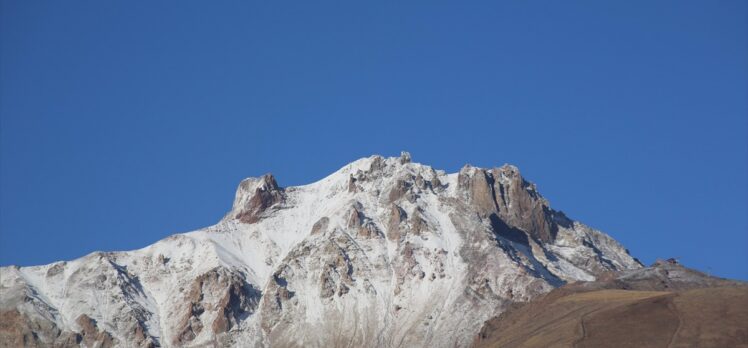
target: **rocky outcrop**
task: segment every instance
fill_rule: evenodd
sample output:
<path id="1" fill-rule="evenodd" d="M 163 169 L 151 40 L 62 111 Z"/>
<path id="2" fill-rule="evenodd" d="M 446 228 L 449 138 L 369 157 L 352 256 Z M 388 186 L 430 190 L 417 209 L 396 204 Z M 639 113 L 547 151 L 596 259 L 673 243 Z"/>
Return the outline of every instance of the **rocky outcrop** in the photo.
<path id="1" fill-rule="evenodd" d="M 311 235 L 316 235 L 324 233 L 327 231 L 329 224 L 329 218 L 327 217 L 322 217 L 314 224 L 311 231 Z"/>
<path id="2" fill-rule="evenodd" d="M 326 245 L 325 254 L 329 256 L 322 267 L 319 283 L 320 284 L 319 291 L 321 299 L 328 298 L 334 295 L 341 296 L 347 294 L 354 281 L 352 276 L 353 272 L 353 268 L 345 251 L 332 242 Z"/>
<path id="3" fill-rule="evenodd" d="M 401 232 L 401 225 L 407 218 L 407 214 L 399 205 L 392 203 L 389 208 L 389 213 L 390 217 L 388 222 L 387 237 L 390 241 L 399 241 L 402 235 Z"/>
<path id="4" fill-rule="evenodd" d="M 96 321 L 85 314 L 82 314 L 75 320 L 80 329 L 80 334 L 82 338 L 82 342 L 89 347 L 97 347 L 106 348 L 115 346 L 117 342 L 111 335 L 111 334 L 102 329 L 98 326 Z"/>
<path id="5" fill-rule="evenodd" d="M 494 220 L 499 219 L 509 228 L 513 228 L 540 242 L 546 243 L 554 241 L 560 225 L 568 227 L 572 222 L 564 214 L 551 209 L 549 203 L 539 194 L 535 185 L 525 181 L 515 166 L 505 165 L 501 167 L 488 170 L 467 166 L 463 167 L 458 176 L 458 186 L 465 198 L 478 213 L 482 217 L 487 220 Z M 507 232 L 506 229 L 498 229 L 497 233 Z"/>
<path id="6" fill-rule="evenodd" d="M 274 177 L 270 173 L 258 178 L 251 178 L 243 180 L 239 186 L 230 216 L 242 222 L 251 224 L 257 222 L 267 210 L 283 202 L 284 198 L 284 191 L 278 186 Z"/>
<path id="7" fill-rule="evenodd" d="M 174 345 L 184 345 L 195 339 L 210 324 L 211 335 L 216 335 L 224 333 L 239 325 L 241 321 L 254 312 L 257 307 L 262 294 L 245 281 L 244 277 L 241 273 L 223 268 L 216 268 L 200 276 L 194 280 L 191 287 L 184 300 L 185 308 L 176 328 L 177 335 L 174 339 Z"/>
<path id="8" fill-rule="evenodd" d="M 11 347 L 42 347 L 55 345 L 56 342 L 61 333 L 58 327 L 52 322 L 42 317 L 35 318 L 33 320 L 16 309 L 4 310 L 0 312 L 0 341 L 4 346 Z"/>
<path id="9" fill-rule="evenodd" d="M 364 238 L 375 238 L 382 237 L 382 233 L 375 223 L 360 210 L 362 208 L 359 202 L 351 208 L 350 213 L 347 223 L 347 228 L 354 232 L 357 237 Z"/>
<path id="10" fill-rule="evenodd" d="M 285 266 L 274 273 L 265 288 L 265 294 L 262 298 L 262 309 L 265 319 L 262 323 L 262 328 L 266 333 L 270 333 L 273 328 L 282 320 L 284 308 L 295 304 L 294 298 L 295 294 L 289 287 L 287 279 L 292 273 L 292 268 Z"/>

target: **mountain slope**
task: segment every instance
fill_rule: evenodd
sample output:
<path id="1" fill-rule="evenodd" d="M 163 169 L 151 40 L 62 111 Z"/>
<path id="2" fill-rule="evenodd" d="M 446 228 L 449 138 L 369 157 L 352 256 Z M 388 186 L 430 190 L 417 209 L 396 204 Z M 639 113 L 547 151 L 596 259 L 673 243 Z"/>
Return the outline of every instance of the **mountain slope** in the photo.
<path id="1" fill-rule="evenodd" d="M 466 166 L 453 175 L 410 161 L 409 154 L 394 158 L 372 157 L 357 160 L 314 184 L 281 188 L 271 175 L 241 181 L 231 211 L 216 225 L 193 232 L 174 235 L 138 251 L 94 253 L 73 261 L 33 267 L 4 267 L 0 269 L 0 316 L 7 319 L 0 326 L 0 345 L 19 341 L 29 346 L 111 345 L 118 346 L 196 346 L 215 345 L 292 347 L 303 346 L 469 346 L 484 321 L 501 313 L 513 301 L 527 301 L 569 281 L 592 280 L 604 272 L 640 268 L 640 264 L 615 240 L 552 209 L 533 184 L 524 180 L 515 166 L 487 169 Z"/>
<path id="2" fill-rule="evenodd" d="M 748 347 L 748 284 L 711 277 L 670 262 L 660 262 L 652 267 L 609 274 L 594 282 L 571 283 L 524 304 L 517 305 L 487 322 L 475 342 L 475 347 L 600 347 L 604 346 L 633 347 Z"/>

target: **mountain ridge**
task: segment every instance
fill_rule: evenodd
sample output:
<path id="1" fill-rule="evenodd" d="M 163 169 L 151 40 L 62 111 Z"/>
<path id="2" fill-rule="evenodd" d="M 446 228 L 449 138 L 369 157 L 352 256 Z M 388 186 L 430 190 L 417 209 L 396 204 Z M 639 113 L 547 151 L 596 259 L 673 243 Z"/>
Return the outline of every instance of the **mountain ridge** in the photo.
<path id="1" fill-rule="evenodd" d="M 183 346 L 223 345 L 242 346 L 469 346 L 484 321 L 502 312 L 511 302 L 526 301 L 573 280 L 592 280 L 608 271 L 641 268 L 641 264 L 613 239 L 552 209 L 533 184 L 525 180 L 514 165 L 485 169 L 467 165 L 452 174 L 413 162 L 406 152 L 399 157 L 372 156 L 354 161 L 315 183 L 281 188 L 271 174 L 241 180 L 230 211 L 217 224 L 192 232 L 173 235 L 138 250 L 119 252 L 96 252 L 78 259 L 41 266 L 0 268 L 0 314 L 12 319 L 0 332 L 0 342 L 19 340 L 39 345 Z"/>

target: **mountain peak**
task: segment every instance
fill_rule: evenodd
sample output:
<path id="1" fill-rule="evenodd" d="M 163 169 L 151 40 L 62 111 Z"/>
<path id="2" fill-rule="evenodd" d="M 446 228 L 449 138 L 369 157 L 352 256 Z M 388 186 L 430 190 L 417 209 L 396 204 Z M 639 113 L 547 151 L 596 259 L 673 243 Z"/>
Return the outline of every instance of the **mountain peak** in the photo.
<path id="1" fill-rule="evenodd" d="M 620 244 L 607 235 L 557 213 L 513 165 L 487 169 L 467 165 L 453 175 L 413 161 L 405 151 L 398 157 L 369 156 L 350 163 L 319 181 L 302 186 L 281 187 L 272 174 L 240 181 L 231 210 L 218 224 L 197 231 L 174 235 L 140 250 L 106 253 L 107 257 L 84 257 L 73 261 L 42 266 L 0 269 L 0 315 L 16 328 L 11 338 L 0 333 L 0 346 L 32 341 L 39 346 L 63 345 L 85 339 L 103 338 L 89 345 L 134 343 L 140 346 L 200 346 L 217 342 L 222 346 L 300 346 L 345 345 L 369 347 L 422 346 L 446 347 L 468 345 L 485 320 L 501 313 L 508 303 L 531 299 L 569 281 L 592 280 L 606 272 L 641 268 Z"/>

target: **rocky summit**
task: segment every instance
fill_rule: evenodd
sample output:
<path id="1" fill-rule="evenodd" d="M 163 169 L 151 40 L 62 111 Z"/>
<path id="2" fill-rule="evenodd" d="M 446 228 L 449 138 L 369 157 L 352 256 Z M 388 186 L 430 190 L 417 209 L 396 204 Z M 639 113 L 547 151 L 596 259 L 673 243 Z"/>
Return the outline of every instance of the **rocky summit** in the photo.
<path id="1" fill-rule="evenodd" d="M 192 232 L 173 235 L 143 249 L 123 252 L 97 252 L 75 260 L 34 267 L 4 267 L 0 269 L 0 346 L 57 347 L 198 347 L 217 346 L 260 347 L 461 347 L 473 345 L 487 320 L 497 317 L 517 302 L 526 302 L 573 281 L 592 281 L 612 272 L 640 270 L 643 266 L 612 238 L 553 209 L 534 184 L 524 179 L 516 167 L 509 165 L 488 169 L 466 165 L 457 173 L 449 174 L 412 161 L 406 152 L 399 157 L 374 156 L 357 160 L 314 184 L 283 188 L 270 174 L 240 182 L 231 211 L 217 224 Z"/>

